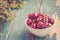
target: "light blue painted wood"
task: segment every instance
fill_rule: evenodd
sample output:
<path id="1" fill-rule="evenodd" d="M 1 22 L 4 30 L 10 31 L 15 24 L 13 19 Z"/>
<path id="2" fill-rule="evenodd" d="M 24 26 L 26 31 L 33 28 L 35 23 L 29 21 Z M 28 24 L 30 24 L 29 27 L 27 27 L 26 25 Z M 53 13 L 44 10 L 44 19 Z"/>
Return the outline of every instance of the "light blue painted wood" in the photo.
<path id="1" fill-rule="evenodd" d="M 28 14 L 33 12 L 37 12 L 38 10 L 34 8 L 38 8 L 36 7 L 38 6 L 40 1 L 38 0 L 38 4 L 37 5 L 35 0 L 24 0 L 28 2 L 27 3 L 23 9 L 18 9 L 17 14 L 15 18 L 14 24 L 13 24 L 11 32 L 10 32 L 8 40 L 30 40 L 31 36 L 30 38 L 31 34 L 26 27 L 25 23 L 25 19 L 26 19 Z M 44 12 L 46 12 L 50 15 L 54 14 L 52 13 L 56 11 L 58 15 L 60 18 L 60 8 L 59 10 L 56 6 L 56 1 L 54 0 L 47 0 L 47 4 L 44 3 L 44 0 L 43 1 L 42 9 L 40 9 Z M 3 26 L 3 30 L 2 31 L 3 35 L 2 36 L 2 40 L 5 40 L 6 36 L 7 31 L 8 33 L 9 26 L 11 22 L 10 23 L 8 22 L 9 23 L 6 22 Z M 46 40 L 46 37 L 41 38 L 35 37 L 33 38 L 36 40 Z M 52 40 L 56 40 L 56 36 L 53 35 L 53 36 Z M 48 39 L 49 40 L 50 40 L 49 36 Z M 58 10 L 56 10 L 56 9 L 57 9 Z M 55 33 L 55 35 L 56 35 L 56 34 Z"/>

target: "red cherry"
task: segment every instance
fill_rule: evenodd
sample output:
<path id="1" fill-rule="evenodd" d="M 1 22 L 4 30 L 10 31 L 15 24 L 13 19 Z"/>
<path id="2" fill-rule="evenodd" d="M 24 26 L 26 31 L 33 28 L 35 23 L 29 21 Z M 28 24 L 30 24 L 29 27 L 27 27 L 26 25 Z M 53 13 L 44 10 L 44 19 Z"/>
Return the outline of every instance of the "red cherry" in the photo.
<path id="1" fill-rule="evenodd" d="M 43 30 L 45 28 L 45 24 L 44 24 L 41 26 Z"/>
<path id="2" fill-rule="evenodd" d="M 46 21 L 44 17 L 42 21 L 42 22 L 46 23 L 44 22 Z"/>
<path id="3" fill-rule="evenodd" d="M 48 22 L 48 18 L 49 17 L 45 18 L 45 22 Z"/>
<path id="4" fill-rule="evenodd" d="M 48 22 L 48 17 L 44 17 L 43 20 L 43 22 Z"/>
<path id="5" fill-rule="evenodd" d="M 46 21 L 44 24 L 44 28 L 47 28 L 48 27 L 48 23 Z"/>
<path id="6" fill-rule="evenodd" d="M 51 19 L 51 23 L 53 26 L 54 23 L 54 19 L 52 17 Z"/>
<path id="7" fill-rule="evenodd" d="M 33 20 L 29 19 L 26 21 L 27 25 L 31 25 L 32 21 Z"/>
<path id="8" fill-rule="evenodd" d="M 38 22 L 37 27 L 38 29 L 42 29 L 43 22 Z"/>
<path id="9" fill-rule="evenodd" d="M 37 18 L 37 22 L 41 21 L 42 20 L 42 16 L 40 16 Z"/>
<path id="10" fill-rule="evenodd" d="M 32 23 L 30 27 L 35 29 L 36 28 L 36 24 L 34 23 Z"/>
<path id="11" fill-rule="evenodd" d="M 28 18 L 32 19 L 33 18 L 37 18 L 37 14 L 36 13 L 32 13 L 28 15 Z"/>
<path id="12" fill-rule="evenodd" d="M 48 23 L 48 27 L 52 26 L 52 24 L 50 23 Z"/>
<path id="13" fill-rule="evenodd" d="M 53 18 L 49 18 L 48 21 L 50 23 L 53 25 L 54 23 L 54 19 Z"/>
<path id="14" fill-rule="evenodd" d="M 48 17 L 50 16 L 48 16 L 45 14 L 44 13 L 43 22 L 48 22 Z"/>
<path id="15" fill-rule="evenodd" d="M 33 23 L 36 23 L 38 21 L 36 19 L 32 19 Z"/>
<path id="16" fill-rule="evenodd" d="M 38 18 L 40 16 L 43 16 L 43 12 L 42 14 L 41 12 L 37 14 Z"/>

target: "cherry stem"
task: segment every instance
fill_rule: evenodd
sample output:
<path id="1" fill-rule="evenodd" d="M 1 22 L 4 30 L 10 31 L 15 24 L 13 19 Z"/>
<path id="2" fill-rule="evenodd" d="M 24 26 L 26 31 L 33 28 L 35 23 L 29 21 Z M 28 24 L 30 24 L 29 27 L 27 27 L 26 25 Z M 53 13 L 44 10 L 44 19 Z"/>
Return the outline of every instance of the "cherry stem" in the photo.
<path id="1" fill-rule="evenodd" d="M 39 12 L 41 12 L 42 2 L 42 0 L 40 0 Z"/>

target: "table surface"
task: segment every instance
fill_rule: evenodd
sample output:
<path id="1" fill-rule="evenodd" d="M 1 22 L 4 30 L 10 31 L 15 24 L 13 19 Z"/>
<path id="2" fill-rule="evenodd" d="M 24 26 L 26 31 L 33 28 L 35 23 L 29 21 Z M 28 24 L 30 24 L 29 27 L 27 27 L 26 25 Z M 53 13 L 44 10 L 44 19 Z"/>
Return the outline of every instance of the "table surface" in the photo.
<path id="1" fill-rule="evenodd" d="M 31 37 L 31 34 L 26 27 L 25 22 L 24 24 L 26 17 L 27 19 L 27 15 L 30 13 L 34 12 L 38 12 L 38 6 L 40 1 L 38 0 L 38 3 L 36 3 L 36 0 L 31 1 L 33 0 L 24 0 L 27 2 L 24 7 L 23 9 L 18 9 L 17 12 L 17 14 L 14 21 L 13 22 L 14 22 L 13 25 L 12 24 L 12 22 L 6 22 L 3 24 L 2 34 L 3 32 L 2 37 L 1 39 L 4 40 L 6 39 L 6 36 L 10 26 L 11 24 L 12 26 L 12 28 L 10 34 L 9 32 L 8 40 L 30 40 L 31 39 L 30 35 Z M 34 37 L 35 40 L 46 40 L 46 39 L 47 38 L 47 40 L 56 40 L 60 40 L 59 37 L 60 37 L 59 34 L 59 29 L 60 19 L 59 21 L 60 15 L 60 10 L 57 6 L 56 8 L 56 0 L 47 0 L 46 4 L 45 5 L 45 1 L 43 0 L 42 5 L 43 3 L 41 11 L 44 12 L 55 18 L 56 22 L 54 27 L 55 27 L 53 31 L 49 34 L 51 36 L 48 36 L 48 38 L 46 37 L 40 38 L 39 38 L 35 36 Z M 11 10 L 12 13 L 15 11 L 17 10 L 12 10 L 14 11 Z M 53 15 L 54 16 L 52 16 L 52 15 Z M 58 17 L 59 17 L 59 18 L 58 19 Z"/>

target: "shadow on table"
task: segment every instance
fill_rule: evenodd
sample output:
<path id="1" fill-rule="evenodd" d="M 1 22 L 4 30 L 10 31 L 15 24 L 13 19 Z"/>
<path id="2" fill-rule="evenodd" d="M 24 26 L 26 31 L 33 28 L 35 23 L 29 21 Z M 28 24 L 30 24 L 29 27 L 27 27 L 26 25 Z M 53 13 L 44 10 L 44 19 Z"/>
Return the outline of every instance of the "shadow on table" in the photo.
<path id="1" fill-rule="evenodd" d="M 23 31 L 21 35 L 18 35 L 17 40 L 31 40 L 31 36 L 32 34 L 28 31 L 24 31 L 24 33 Z M 44 37 L 37 37 L 34 35 L 33 34 L 34 40 L 56 40 L 56 33 L 54 33 L 52 37 L 52 39 L 50 39 L 49 35 L 48 35 Z"/>

